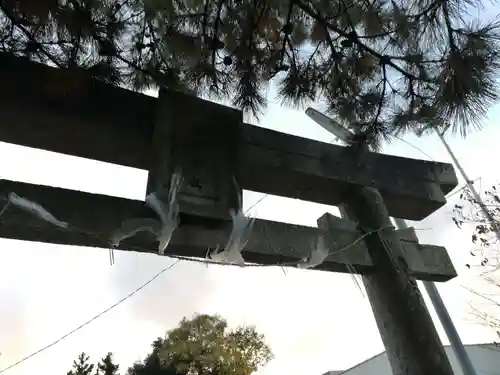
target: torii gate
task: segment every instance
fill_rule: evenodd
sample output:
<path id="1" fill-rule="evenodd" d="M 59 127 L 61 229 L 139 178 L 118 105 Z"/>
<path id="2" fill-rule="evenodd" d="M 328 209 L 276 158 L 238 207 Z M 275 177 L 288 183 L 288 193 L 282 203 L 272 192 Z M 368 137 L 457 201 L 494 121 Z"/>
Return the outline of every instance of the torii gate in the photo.
<path id="1" fill-rule="evenodd" d="M 164 254 L 204 258 L 208 247 L 224 246 L 231 230 L 229 210 L 239 208 L 240 188 L 331 205 L 344 205 L 347 215 L 359 225 L 327 214 L 318 219 L 318 229 L 257 219 L 250 239 L 242 253 L 246 261 L 261 264 L 280 264 L 298 261 L 310 255 L 310 243 L 321 235 L 330 254 L 316 269 L 335 272 L 351 272 L 353 268 L 370 279 L 370 301 L 395 374 L 427 375 L 432 374 L 449 375 L 453 373 L 414 279 L 445 282 L 457 275 L 444 247 L 419 244 L 413 229 L 394 231 L 388 216 L 421 221 L 446 203 L 445 195 L 458 184 L 452 165 L 366 152 L 360 155 L 351 149 L 297 137 L 245 124 L 240 111 L 183 94 L 161 90 L 158 99 L 103 84 L 84 75 L 44 66 L 24 59 L 0 54 L 0 73 L 3 85 L 0 95 L 0 141 L 142 169 L 149 170 L 148 191 L 163 194 L 169 188 L 173 171 L 180 166 L 186 181 L 179 192 L 180 224 Z M 60 244 L 109 248 L 108 238 L 125 220 L 136 217 L 152 217 L 152 211 L 145 207 L 144 202 L 10 181 L 0 181 L 2 193 L 12 192 L 42 205 L 58 218 L 81 230 L 76 232 L 49 225 L 19 210 L 7 210 L 0 218 L 0 237 Z M 118 249 L 157 252 L 157 245 L 150 237 L 138 235 L 121 243 Z M 348 251 L 337 252 L 350 245 Z"/>

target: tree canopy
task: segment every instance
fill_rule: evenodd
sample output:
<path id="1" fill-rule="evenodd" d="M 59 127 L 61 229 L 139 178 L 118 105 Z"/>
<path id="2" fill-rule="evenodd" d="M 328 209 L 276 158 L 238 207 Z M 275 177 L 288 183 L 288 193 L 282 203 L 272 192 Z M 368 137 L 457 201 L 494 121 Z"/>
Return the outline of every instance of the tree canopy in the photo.
<path id="1" fill-rule="evenodd" d="M 89 356 L 82 352 L 78 357 L 73 363 L 73 368 L 66 374 L 69 375 L 93 375 L 94 364 L 90 364 L 89 361 Z"/>
<path id="2" fill-rule="evenodd" d="M 113 357 L 111 352 L 109 352 L 97 365 L 97 374 L 106 375 L 118 375 L 119 366 L 113 362 Z"/>
<path id="3" fill-rule="evenodd" d="M 228 330 L 227 322 L 218 316 L 198 315 L 191 319 L 183 319 L 177 327 L 167 332 L 165 338 L 160 338 L 153 343 L 153 350 L 142 363 L 137 363 L 129 370 L 128 375 L 175 375 L 188 374 L 249 375 L 256 371 L 259 367 L 266 364 L 273 357 L 270 349 L 264 341 L 264 337 L 252 327 L 241 327 L 234 330 Z"/>
<path id="4" fill-rule="evenodd" d="M 252 327 L 241 327 L 229 331 L 226 321 L 218 316 L 202 315 L 197 315 L 191 319 L 184 318 L 177 327 L 168 331 L 164 338 L 159 338 L 152 343 L 152 350 L 143 361 L 134 363 L 127 371 L 127 375 L 183 375 L 187 374 L 198 375 L 210 374 L 215 375 L 250 375 L 269 362 L 273 357 L 271 350 L 264 340 L 264 336 L 260 334 Z M 94 365 L 88 363 L 89 357 L 82 353 L 74 363 L 74 368 L 67 375 L 118 375 L 118 366 L 113 363 L 111 352 L 96 365 L 97 372 L 93 373 Z"/>
<path id="5" fill-rule="evenodd" d="M 466 16 L 468 9 L 481 7 L 479 0 L 135 0 L 4 0 L 0 6 L 0 50 L 61 67 L 78 68 L 109 83 L 142 89 L 156 85 L 191 92 L 198 95 L 229 98 L 235 106 L 258 114 L 266 104 L 265 88 L 274 77 L 282 103 L 296 105 L 309 101 L 324 101 L 336 119 L 361 134 L 372 144 L 395 133 L 408 130 L 419 131 L 435 127 L 442 130 L 451 126 L 463 132 L 478 124 L 497 95 L 495 77 L 498 71 L 498 23 L 473 20 Z"/>

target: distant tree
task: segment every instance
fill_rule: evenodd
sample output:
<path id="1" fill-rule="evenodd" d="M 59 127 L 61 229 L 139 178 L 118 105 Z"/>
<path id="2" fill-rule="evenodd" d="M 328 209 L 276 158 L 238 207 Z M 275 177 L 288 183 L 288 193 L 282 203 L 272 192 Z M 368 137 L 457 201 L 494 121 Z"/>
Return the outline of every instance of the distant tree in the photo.
<path id="1" fill-rule="evenodd" d="M 497 99 L 497 79 L 499 68 L 498 21 L 472 20 L 468 10 L 481 8 L 481 0 L 129 0 L 3 0 L 0 4 L 0 50 L 52 65 L 69 68 L 76 75 L 83 72 L 106 82 L 141 89 L 158 86 L 232 100 L 234 105 L 257 114 L 266 105 L 265 88 L 275 76 L 280 98 L 284 104 L 298 105 L 310 101 L 323 100 L 336 119 L 362 135 L 361 139 L 373 145 L 397 132 L 452 128 L 465 132 L 478 124 L 491 103 Z"/>
<path id="2" fill-rule="evenodd" d="M 130 375 L 184 375 L 180 373 L 179 374 L 174 370 L 172 366 L 162 362 L 159 355 L 162 346 L 164 341 L 162 338 L 159 338 L 153 342 L 152 345 L 153 350 L 146 357 L 142 362 L 138 362 L 134 363 L 132 367 L 129 368 L 127 374 Z"/>
<path id="3" fill-rule="evenodd" d="M 73 363 L 73 369 L 68 372 L 67 375 L 92 375 L 92 372 L 94 368 L 94 365 L 89 363 L 89 358 L 83 351 Z"/>
<path id="4" fill-rule="evenodd" d="M 101 375 L 118 375 L 119 365 L 113 363 L 112 353 L 108 353 L 105 357 L 101 359 L 97 366 L 98 372 Z"/>
<path id="5" fill-rule="evenodd" d="M 153 350 L 142 363 L 136 363 L 128 371 L 128 375 L 182 375 L 187 374 L 240 375 L 250 375 L 274 357 L 270 349 L 264 341 L 264 337 L 252 327 L 242 327 L 235 330 L 228 330 L 226 321 L 217 316 L 198 315 L 191 319 L 183 319 L 177 328 L 168 331 L 164 339 L 160 338 L 153 343 Z"/>

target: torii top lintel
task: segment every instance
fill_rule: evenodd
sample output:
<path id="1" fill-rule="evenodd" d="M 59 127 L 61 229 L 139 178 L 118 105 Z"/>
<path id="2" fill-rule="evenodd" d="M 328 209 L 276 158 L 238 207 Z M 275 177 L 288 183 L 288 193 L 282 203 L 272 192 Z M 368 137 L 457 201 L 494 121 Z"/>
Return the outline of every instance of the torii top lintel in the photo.
<path id="1" fill-rule="evenodd" d="M 184 189 L 185 205 L 180 207 L 190 213 L 209 216 L 224 216 L 228 209 L 237 206 L 235 180 L 239 188 L 332 205 L 341 204 L 343 192 L 353 185 L 379 188 L 391 216 L 420 221 L 446 203 L 445 197 L 458 183 L 453 167 L 449 164 L 398 157 L 369 152 L 360 157 L 350 149 L 277 132 L 243 123 L 242 115 L 240 111 L 184 94 L 162 91 L 158 99 L 101 83 L 79 72 L 56 69 L 5 54 L 0 54 L 0 70 L 3 86 L 0 96 L 0 109 L 2 116 L 0 127 L 0 141 L 143 169 L 150 170 L 148 189 L 155 190 L 168 185 L 171 171 L 178 167 L 187 171 L 188 183 Z"/>

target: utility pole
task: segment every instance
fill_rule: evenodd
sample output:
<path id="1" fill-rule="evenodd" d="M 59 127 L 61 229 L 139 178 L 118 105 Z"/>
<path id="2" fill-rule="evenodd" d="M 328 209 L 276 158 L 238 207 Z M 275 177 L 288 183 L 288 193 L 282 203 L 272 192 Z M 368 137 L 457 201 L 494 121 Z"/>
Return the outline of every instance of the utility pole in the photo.
<path id="1" fill-rule="evenodd" d="M 462 369 L 464 375 L 476 375 L 476 372 L 462 343 L 457 331 L 442 299 L 434 283 L 433 282 L 423 281 L 424 286 L 426 290 L 448 338 Z M 306 113 L 311 119 L 346 143 L 349 142 L 353 134 L 331 119 L 312 108 L 307 108 Z M 454 155 L 442 136 L 438 133 L 440 138 L 450 154 L 457 167 L 470 185 L 474 189 Z M 408 229 L 405 219 L 394 218 L 394 221 L 398 229 Z M 391 357 L 390 352 L 387 357 Z M 367 288 L 368 289 L 370 283 L 368 283 Z M 486 208 L 483 203 L 482 207 Z"/>

